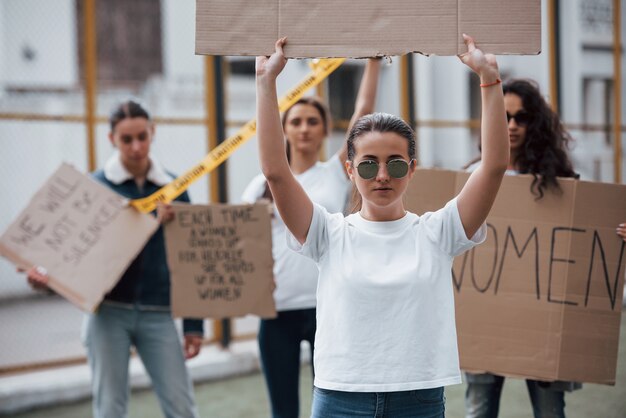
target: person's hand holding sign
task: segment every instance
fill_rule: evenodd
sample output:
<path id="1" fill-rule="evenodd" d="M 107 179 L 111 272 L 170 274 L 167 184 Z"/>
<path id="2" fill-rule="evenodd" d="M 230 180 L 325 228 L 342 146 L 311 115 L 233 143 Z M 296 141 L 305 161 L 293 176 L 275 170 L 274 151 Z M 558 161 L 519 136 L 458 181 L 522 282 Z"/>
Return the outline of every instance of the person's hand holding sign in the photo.
<path id="1" fill-rule="evenodd" d="M 158 203 L 157 206 L 157 215 L 156 217 L 158 222 L 162 225 L 174 220 L 175 215 L 171 205 L 170 204 Z"/>
<path id="2" fill-rule="evenodd" d="M 38 290 L 47 291 L 51 289 L 48 286 L 49 278 L 45 269 L 39 266 L 34 266 L 27 270 L 22 268 L 17 269 L 18 272 L 27 274 L 27 280 L 29 284 L 33 289 Z"/>
<path id="3" fill-rule="evenodd" d="M 625 242 L 626 240 L 626 223 L 623 223 L 619 224 L 616 230 L 618 236 L 620 236 Z"/>

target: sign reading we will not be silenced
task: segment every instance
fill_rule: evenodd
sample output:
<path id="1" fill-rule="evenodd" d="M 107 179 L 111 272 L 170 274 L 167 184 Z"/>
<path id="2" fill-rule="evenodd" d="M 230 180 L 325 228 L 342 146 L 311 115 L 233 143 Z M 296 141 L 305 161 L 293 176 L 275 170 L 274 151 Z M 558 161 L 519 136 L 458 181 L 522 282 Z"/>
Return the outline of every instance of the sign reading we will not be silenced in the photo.
<path id="1" fill-rule="evenodd" d="M 127 205 L 126 199 L 67 164 L 63 164 L 36 193 L 26 207 L 0 238 L 0 254 L 19 267 L 27 269 L 33 266 L 43 266 L 50 276 L 49 287 L 85 311 L 93 312 L 108 291 L 115 285 L 126 269 L 158 227 L 158 223 L 152 216 L 142 214 Z"/>
<path id="2" fill-rule="evenodd" d="M 273 295 L 273 261 L 271 249 L 271 220 L 267 204 L 237 205 L 205 205 L 171 204 L 176 218 L 164 226 L 168 262 L 171 278 L 171 290 L 172 311 L 175 317 L 196 318 L 217 318 L 236 317 L 251 314 L 266 318 L 276 317 Z"/>
<path id="3" fill-rule="evenodd" d="M 626 253 L 626 243 L 614 233 L 617 225 L 626 219 L 626 186 L 564 179 L 558 179 L 562 192 L 547 191 L 541 200 L 530 193 L 532 175 L 505 176 L 487 221 L 488 234 L 486 242 L 457 257 L 452 270 L 455 293 L 457 327 L 461 367 L 467 371 L 492 373 L 550 381 L 558 380 L 610 384 L 615 383 Z M 407 208 L 419 214 L 438 209 L 460 192 L 470 173 L 421 169 L 416 172 L 407 192 Z"/>

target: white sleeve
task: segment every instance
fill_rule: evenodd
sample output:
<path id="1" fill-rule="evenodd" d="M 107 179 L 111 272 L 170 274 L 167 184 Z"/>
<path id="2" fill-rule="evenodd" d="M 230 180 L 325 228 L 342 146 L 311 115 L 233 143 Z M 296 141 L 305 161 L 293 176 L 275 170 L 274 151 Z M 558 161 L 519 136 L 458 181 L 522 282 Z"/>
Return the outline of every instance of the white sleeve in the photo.
<path id="1" fill-rule="evenodd" d="M 458 209 L 456 197 L 450 201 L 441 209 L 437 211 L 424 214 L 421 219 L 426 229 L 426 233 L 430 240 L 437 243 L 440 249 L 449 255 L 456 256 L 483 242 L 486 238 L 487 228 L 484 222 L 471 239 L 467 238 L 460 216 Z"/>
<path id="2" fill-rule="evenodd" d="M 265 188 L 266 180 L 264 176 L 261 174 L 253 178 L 244 191 L 241 197 L 241 201 L 244 203 L 255 203 L 263 195 Z"/>
<path id="3" fill-rule="evenodd" d="M 313 203 L 314 210 L 306 240 L 304 244 L 300 244 L 296 238 L 287 229 L 287 244 L 290 249 L 317 262 L 324 256 L 328 247 L 328 214 L 325 208 L 315 203 Z"/>

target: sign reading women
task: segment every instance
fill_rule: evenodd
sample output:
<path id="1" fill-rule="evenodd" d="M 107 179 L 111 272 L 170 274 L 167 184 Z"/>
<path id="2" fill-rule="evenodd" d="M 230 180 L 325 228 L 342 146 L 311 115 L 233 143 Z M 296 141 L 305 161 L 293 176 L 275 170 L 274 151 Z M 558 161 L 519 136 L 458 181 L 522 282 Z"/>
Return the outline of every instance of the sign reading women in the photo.
<path id="1" fill-rule="evenodd" d="M 548 192 L 541 200 L 529 193 L 532 176 L 505 176 L 499 194 L 487 220 L 488 236 L 485 243 L 456 258 L 453 268 L 454 287 L 456 291 L 456 312 L 461 368 L 474 372 L 488 371 L 498 374 L 539 379 L 614 384 L 616 370 L 626 256 L 626 244 L 615 232 L 615 227 L 626 218 L 626 186 L 560 179 L 562 194 Z M 418 170 L 411 184 L 407 205 L 410 210 L 421 213 L 438 209 L 459 192 L 470 174 L 439 170 Z"/>

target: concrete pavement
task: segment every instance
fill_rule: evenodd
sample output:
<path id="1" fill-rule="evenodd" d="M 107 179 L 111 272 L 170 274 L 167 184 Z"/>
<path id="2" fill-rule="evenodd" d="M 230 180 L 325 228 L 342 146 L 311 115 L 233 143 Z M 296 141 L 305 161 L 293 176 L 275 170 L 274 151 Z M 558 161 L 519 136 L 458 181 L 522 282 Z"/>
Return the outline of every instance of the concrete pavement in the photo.
<path id="1" fill-rule="evenodd" d="M 259 372 L 258 354 L 255 340 L 234 342 L 229 350 L 224 351 L 212 345 L 204 348 L 202 354 L 188 363 L 194 380 L 197 403 L 202 417 L 237 418 L 269 417 L 269 409 L 263 379 Z M 8 415 L 18 418 L 79 418 L 92 416 L 89 395 L 89 373 L 86 365 L 80 365 L 0 377 L 0 415 Z M 568 418 L 622 418 L 626 417 L 626 310 L 622 315 L 616 386 L 585 384 L 583 389 L 566 395 L 566 411 Z M 150 386 L 139 360 L 133 359 L 131 366 L 132 381 L 134 390 L 131 397 L 129 416 L 137 418 L 162 416 L 155 395 L 149 390 L 141 390 Z M 500 418 L 523 418 L 532 416 L 524 380 L 508 378 L 504 387 Z M 447 417 L 464 417 L 464 385 L 446 387 Z M 311 382 L 310 369 L 304 365 L 301 381 L 301 418 L 309 415 L 311 401 Z M 7 346 L 6 333 L 3 337 L 2 352 Z M 45 351 L 41 343 L 37 349 Z M 0 323 L 4 326 L 5 315 Z M 252 328 L 255 324 L 247 324 Z"/>

